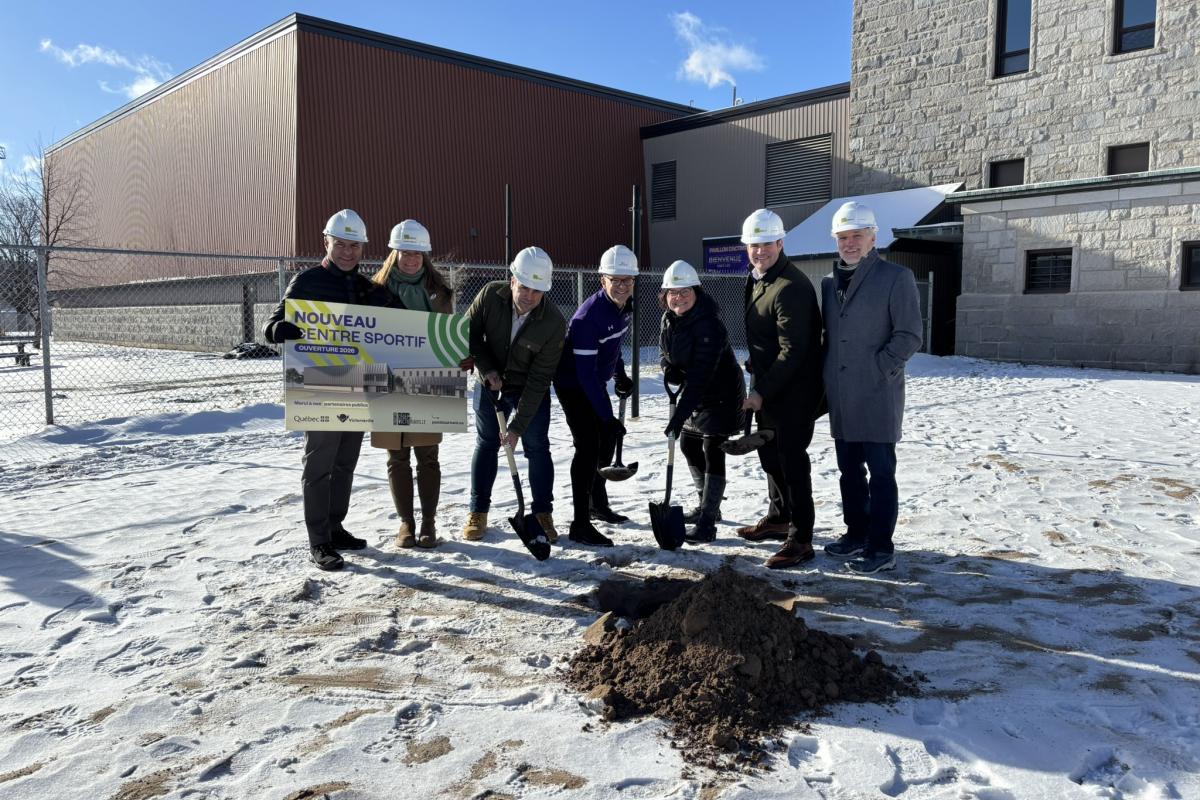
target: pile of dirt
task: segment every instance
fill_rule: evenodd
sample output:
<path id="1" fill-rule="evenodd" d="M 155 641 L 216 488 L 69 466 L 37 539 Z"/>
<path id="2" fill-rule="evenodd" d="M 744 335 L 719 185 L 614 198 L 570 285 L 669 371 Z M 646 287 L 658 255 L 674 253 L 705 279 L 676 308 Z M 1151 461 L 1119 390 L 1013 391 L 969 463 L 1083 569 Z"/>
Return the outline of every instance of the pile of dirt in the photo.
<path id="1" fill-rule="evenodd" d="M 885 664 L 876 651 L 857 656 L 849 638 L 809 628 L 802 618 L 767 600 L 770 586 L 726 567 L 690 587 L 632 628 L 614 626 L 570 660 L 568 682 L 603 703 L 604 718 L 614 721 L 651 713 L 672 723 L 672 736 L 683 745 L 686 758 L 701 763 L 758 763 L 764 758 L 764 742 L 783 724 L 794 723 L 797 713 L 818 711 L 834 702 L 884 702 L 899 694 L 917 694 L 916 680 Z"/>

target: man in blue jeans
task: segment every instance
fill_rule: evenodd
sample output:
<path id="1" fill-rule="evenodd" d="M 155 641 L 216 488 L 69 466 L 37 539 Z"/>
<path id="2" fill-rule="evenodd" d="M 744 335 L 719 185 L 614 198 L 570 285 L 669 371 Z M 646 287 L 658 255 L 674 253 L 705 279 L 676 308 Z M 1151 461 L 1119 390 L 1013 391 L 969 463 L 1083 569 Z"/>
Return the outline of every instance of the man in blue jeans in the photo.
<path id="1" fill-rule="evenodd" d="M 468 310 L 470 353 L 481 382 L 474 403 L 477 440 L 472 462 L 470 513 L 462 531 L 465 539 L 478 540 L 485 535 L 500 446 L 515 446 L 519 438 L 529 465 L 529 478 L 532 497 L 531 509 L 551 542 L 558 540 L 552 517 L 554 471 L 548 436 L 550 413 L 549 389 L 563 350 L 567 324 L 562 313 L 544 297 L 551 287 L 552 261 L 542 249 L 530 246 L 518 253 L 510 268 L 510 280 L 489 283 L 478 293 Z M 499 393 L 501 410 L 506 414 L 507 438 L 502 442 L 493 394 Z"/>
<path id="2" fill-rule="evenodd" d="M 823 374 L 840 477 L 840 484 L 846 533 L 824 548 L 830 556 L 849 559 L 847 568 L 862 575 L 895 568 L 893 534 L 898 514 L 895 446 L 901 437 L 905 397 L 905 363 L 922 345 L 922 321 L 916 281 L 911 270 L 881 259 L 875 247 L 877 225 L 873 212 L 864 204 L 852 201 L 843 205 L 834 215 L 831 232 L 836 239 L 840 258 L 831 275 L 822 278 L 822 302 L 825 348 Z"/>

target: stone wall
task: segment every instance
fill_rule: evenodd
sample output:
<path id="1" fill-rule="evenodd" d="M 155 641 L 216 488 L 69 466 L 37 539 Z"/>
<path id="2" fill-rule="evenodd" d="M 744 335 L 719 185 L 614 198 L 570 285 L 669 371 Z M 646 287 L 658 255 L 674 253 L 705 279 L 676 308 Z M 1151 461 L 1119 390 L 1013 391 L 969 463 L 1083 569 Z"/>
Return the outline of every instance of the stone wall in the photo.
<path id="1" fill-rule="evenodd" d="M 56 340 L 102 343 L 126 346 L 223 353 L 243 342 L 242 307 L 236 304 L 211 305 L 161 306 L 88 308 L 84 307 L 56 308 L 53 315 L 53 334 Z M 255 341 L 262 341 L 261 330 L 274 307 L 275 303 L 257 303 L 253 308 Z"/>
<path id="2" fill-rule="evenodd" d="M 1058 365 L 1200 373 L 1200 291 L 1180 291 L 1183 241 L 1200 241 L 1200 180 L 964 203 L 963 291 L 957 306 L 957 353 L 970 356 Z M 1026 252 L 1069 247 L 1072 251 L 1071 288 L 1066 294 L 1024 294 Z"/>
<path id="3" fill-rule="evenodd" d="M 1113 1 L 1037 0 L 1033 3 L 1030 69 L 1025 73 L 993 79 L 996 0 L 857 0 L 854 10 L 850 126 L 850 194 L 860 194 L 964 180 L 968 190 L 984 187 L 988 162 L 1024 157 L 1026 184 L 1105 175 L 1108 146 L 1149 141 L 1151 170 L 1200 165 L 1200 56 L 1197 49 L 1197 20 L 1200 16 L 1200 0 L 1158 1 L 1155 48 L 1111 56 Z"/>

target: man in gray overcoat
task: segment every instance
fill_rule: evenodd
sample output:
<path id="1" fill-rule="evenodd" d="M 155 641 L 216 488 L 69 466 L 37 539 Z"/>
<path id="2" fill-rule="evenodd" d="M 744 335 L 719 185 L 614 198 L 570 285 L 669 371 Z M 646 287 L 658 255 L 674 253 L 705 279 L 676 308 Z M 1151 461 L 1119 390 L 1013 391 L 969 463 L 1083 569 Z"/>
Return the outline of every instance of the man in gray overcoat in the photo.
<path id="1" fill-rule="evenodd" d="M 905 363 L 922 345 L 922 322 L 918 292 L 912 271 L 882 259 L 875 248 L 877 226 L 872 210 L 860 202 L 847 202 L 834 214 L 831 231 L 841 256 L 831 275 L 822 279 L 822 303 L 825 336 L 824 381 L 829 407 L 831 431 L 835 444 L 846 533 L 825 547 L 827 555 L 849 559 L 847 569 L 864 575 L 895 568 L 893 534 L 898 514 L 895 446 L 901 437 L 905 397 Z"/>

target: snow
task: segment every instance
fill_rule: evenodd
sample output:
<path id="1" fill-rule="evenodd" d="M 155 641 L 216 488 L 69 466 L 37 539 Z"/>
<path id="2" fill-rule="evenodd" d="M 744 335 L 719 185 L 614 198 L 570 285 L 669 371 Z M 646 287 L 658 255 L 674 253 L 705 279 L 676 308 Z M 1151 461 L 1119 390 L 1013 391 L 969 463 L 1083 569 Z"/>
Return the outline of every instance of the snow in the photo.
<path id="1" fill-rule="evenodd" d="M 607 552 L 565 544 L 544 564 L 530 558 L 503 521 L 516 504 L 502 470 L 488 537 L 472 544 L 456 537 L 467 507 L 472 435 L 445 437 L 439 548 L 398 552 L 383 453 L 364 445 L 348 527 L 372 542 L 339 573 L 320 573 L 307 562 L 299 491 L 300 435 L 284 431 L 278 398 L 236 395 L 226 410 L 189 411 L 200 392 L 228 393 L 226 384 L 189 384 L 178 412 L 93 420 L 6 439 L 0 455 L 4 510 L 0 531 L 0 798 L 289 797 L 302 790 L 338 798 L 512 797 L 675 798 L 1194 798 L 1200 797 L 1200 378 L 1051 368 L 918 356 L 911 363 L 905 441 L 900 444 L 899 569 L 876 577 L 851 576 L 823 554 L 806 569 L 775 573 L 761 567 L 772 546 L 743 543 L 732 531 L 764 510 L 765 483 L 754 456 L 731 460 L 728 496 L 716 543 L 667 554 L 654 548 L 646 503 L 660 498 L 666 458 L 659 437 L 667 408 L 660 384 L 644 376 L 641 418 L 629 421 L 624 460 L 641 463 L 635 480 L 610 486 L 615 508 L 634 517 Z M 891 663 L 928 676 L 923 696 L 888 705 L 843 705 L 784 732 L 770 772 L 719 775 L 686 765 L 653 718 L 607 725 L 558 676 L 595 614 L 580 598 L 611 574 L 699 576 L 726 564 L 795 592 L 808 624 L 857 637 Z M 840 534 L 837 473 L 824 420 L 811 447 L 820 544 Z M 552 427 L 559 527 L 568 523 L 570 437 L 556 405 Z M 245 368 L 277 377 L 278 361 Z"/>
<path id="2" fill-rule="evenodd" d="M 920 187 L 881 193 L 834 198 L 808 217 L 786 234 L 783 250 L 793 258 L 836 254 L 837 250 L 834 238 L 829 234 L 834 213 L 845 203 L 852 200 L 864 203 L 873 211 L 879 226 L 876 246 L 881 250 L 888 248 L 896 238 L 891 231 L 916 225 L 943 202 L 947 195 L 961 188 L 962 182 L 926 187 Z"/>

